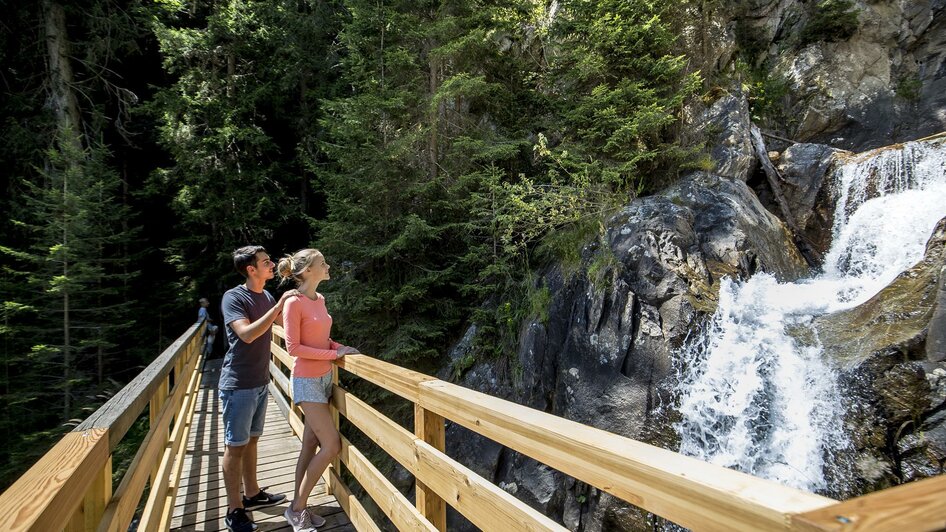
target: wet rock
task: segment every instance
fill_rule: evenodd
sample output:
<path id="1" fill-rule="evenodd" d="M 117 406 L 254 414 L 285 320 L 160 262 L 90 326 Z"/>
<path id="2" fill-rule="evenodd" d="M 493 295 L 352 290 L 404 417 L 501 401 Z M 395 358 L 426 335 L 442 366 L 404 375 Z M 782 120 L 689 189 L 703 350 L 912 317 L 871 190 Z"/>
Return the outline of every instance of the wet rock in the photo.
<path id="1" fill-rule="evenodd" d="M 820 317 L 814 323 L 828 355 L 848 367 L 856 365 L 877 354 L 894 350 L 914 359 L 925 358 L 927 331 L 939 293 L 939 275 L 946 262 L 946 219 L 939 222 L 928 243 L 925 256 L 917 265 L 901 274 L 890 284 L 866 302 L 852 309 Z"/>
<path id="2" fill-rule="evenodd" d="M 833 215 L 836 203 L 833 187 L 824 185 L 839 154 L 848 153 L 820 144 L 801 143 L 792 145 L 783 152 L 779 161 L 778 169 L 784 181 L 782 185 L 784 194 L 795 220 L 807 239 L 821 255 L 825 254 L 830 246 L 832 235 Z"/>
<path id="3" fill-rule="evenodd" d="M 940 362 L 946 360 L 946 274 L 946 269 L 941 269 L 939 273 L 939 279 L 934 302 L 934 307 L 928 329 L 928 334 L 926 342 L 926 356 L 929 361 L 936 362 Z"/>
<path id="4" fill-rule="evenodd" d="M 924 258 L 865 303 L 850 310 L 820 317 L 814 323 L 828 356 L 833 357 L 842 366 L 842 385 L 848 392 L 850 404 L 848 415 L 860 484 L 854 491 L 870 491 L 942 473 L 946 450 L 946 364 L 929 359 L 932 320 L 939 299 L 946 256 L 946 218 L 937 224 L 927 246 Z"/>
<path id="5" fill-rule="evenodd" d="M 715 101 L 694 123 L 696 133 L 706 140 L 712 149 L 710 154 L 715 165 L 713 173 L 742 181 L 746 181 L 750 172 L 755 165 L 755 160 L 749 132 L 751 123 L 749 108 L 745 95 L 738 93 L 724 95 Z"/>

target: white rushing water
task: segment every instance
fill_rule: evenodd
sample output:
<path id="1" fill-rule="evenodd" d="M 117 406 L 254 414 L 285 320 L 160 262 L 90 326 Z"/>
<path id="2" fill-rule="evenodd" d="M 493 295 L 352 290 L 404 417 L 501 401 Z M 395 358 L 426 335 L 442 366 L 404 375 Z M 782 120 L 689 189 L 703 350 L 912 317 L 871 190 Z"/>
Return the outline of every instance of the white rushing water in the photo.
<path id="1" fill-rule="evenodd" d="M 880 151 L 856 157 L 831 175 L 838 199 L 832 243 L 822 274 L 793 283 L 779 283 L 769 274 L 757 274 L 744 283 L 722 280 L 717 311 L 705 333 L 678 354 L 681 421 L 677 424 L 682 453 L 810 491 L 838 490 L 839 486 L 829 486 L 826 473 L 835 463 L 835 458 L 848 444 L 843 423 L 843 400 L 838 389 L 835 369 L 822 358 L 822 348 L 807 326 L 814 317 L 860 305 L 923 257 L 926 243 L 937 222 L 946 215 L 946 145 L 939 143 L 908 143 L 901 149 Z"/>

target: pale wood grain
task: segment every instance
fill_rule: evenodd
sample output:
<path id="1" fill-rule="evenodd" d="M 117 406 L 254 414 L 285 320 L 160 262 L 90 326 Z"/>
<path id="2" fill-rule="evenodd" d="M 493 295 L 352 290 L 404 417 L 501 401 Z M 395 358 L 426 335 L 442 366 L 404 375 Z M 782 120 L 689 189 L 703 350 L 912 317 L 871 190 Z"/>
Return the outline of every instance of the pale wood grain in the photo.
<path id="1" fill-rule="evenodd" d="M 412 504 L 396 489 L 366 457 L 343 436 L 340 455 L 341 460 L 365 491 L 398 529 L 400 531 L 416 531 L 435 532 L 439 530 Z"/>
<path id="2" fill-rule="evenodd" d="M 427 410 L 416 404 L 414 404 L 414 412 L 415 436 L 441 452 L 445 452 L 445 421 L 443 417 Z M 445 501 L 418 479 L 415 483 L 415 500 L 416 508 L 441 532 L 446 531 L 446 506 Z"/>
<path id="3" fill-rule="evenodd" d="M 550 519 L 415 436 L 357 398 L 337 387 L 333 399 L 340 412 L 378 445 L 399 462 L 418 479 L 477 526 L 485 530 L 556 530 L 561 531 L 566 530 Z"/>
<path id="4" fill-rule="evenodd" d="M 946 475 L 939 476 L 912 482 L 852 499 L 814 511 L 792 516 L 792 523 L 797 530 L 849 532 L 860 531 L 884 532 L 927 531 L 942 530 L 946 529 Z"/>
<path id="5" fill-rule="evenodd" d="M 90 429 L 80 432 L 69 432 L 46 454 L 8 489 L 0 495 L 0 530 L 8 531 L 61 529 L 65 526 L 64 517 L 71 516 L 82 502 L 89 489 L 99 477 L 109 458 L 108 429 Z"/>
<path id="6" fill-rule="evenodd" d="M 380 532 L 380 530 L 362 504 L 351 493 L 345 484 L 341 481 L 336 472 L 334 466 L 330 465 L 327 472 L 332 491 L 342 508 L 349 517 L 352 523 L 359 532 L 365 531 L 370 532 Z"/>
<path id="7" fill-rule="evenodd" d="M 420 385 L 420 404 L 474 431 L 631 503 L 689 528 L 700 530 L 731 530 L 736 529 L 783 530 L 789 527 L 788 514 L 820 508 L 833 504 L 833 500 L 760 479 L 584 425 L 442 381 L 428 381 Z"/>

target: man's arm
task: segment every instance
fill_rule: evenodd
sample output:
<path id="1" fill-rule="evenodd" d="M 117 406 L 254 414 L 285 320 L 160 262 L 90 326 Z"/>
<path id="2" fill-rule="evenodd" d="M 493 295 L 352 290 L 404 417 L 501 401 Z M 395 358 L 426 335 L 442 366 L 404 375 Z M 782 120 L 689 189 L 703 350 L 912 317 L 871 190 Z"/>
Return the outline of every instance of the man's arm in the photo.
<path id="1" fill-rule="evenodd" d="M 276 319 L 280 317 L 286 299 L 294 295 L 298 294 L 298 290 L 289 290 L 283 294 L 275 306 L 256 321 L 251 323 L 247 318 L 240 318 L 230 323 L 230 326 L 243 343 L 251 343 L 265 333 L 272 325 Z"/>

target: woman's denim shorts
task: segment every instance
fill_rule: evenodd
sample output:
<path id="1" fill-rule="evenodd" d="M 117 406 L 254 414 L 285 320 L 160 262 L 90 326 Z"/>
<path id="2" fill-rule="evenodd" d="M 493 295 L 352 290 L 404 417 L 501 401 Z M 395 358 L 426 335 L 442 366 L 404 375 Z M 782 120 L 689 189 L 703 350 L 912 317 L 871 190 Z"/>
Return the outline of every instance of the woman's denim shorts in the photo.
<path id="1" fill-rule="evenodd" d="M 302 402 L 329 403 L 332 391 L 333 378 L 333 374 L 331 371 L 320 377 L 292 377 L 292 393 L 294 405 Z"/>

